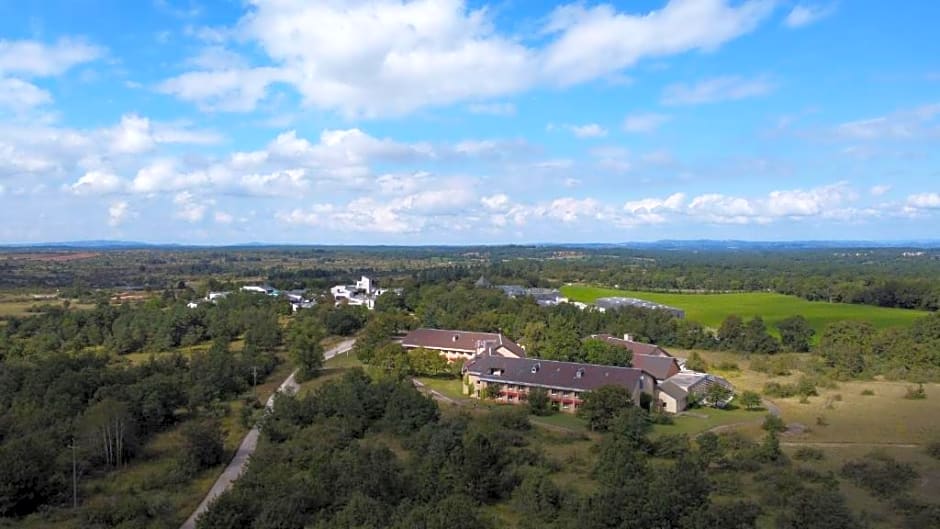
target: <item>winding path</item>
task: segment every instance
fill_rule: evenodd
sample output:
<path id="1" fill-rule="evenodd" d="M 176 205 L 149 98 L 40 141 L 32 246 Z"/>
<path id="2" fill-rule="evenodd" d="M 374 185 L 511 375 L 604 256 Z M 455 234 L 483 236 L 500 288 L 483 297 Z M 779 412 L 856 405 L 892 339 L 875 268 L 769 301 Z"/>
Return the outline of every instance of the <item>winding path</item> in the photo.
<path id="1" fill-rule="evenodd" d="M 201 514 L 206 511 L 213 500 L 231 487 L 234 482 L 242 473 L 246 467 L 251 455 L 255 451 L 260 433 L 256 425 L 246 435 L 243 439 L 233 458 L 218 478 L 197 508 L 181 526 L 180 529 L 195 529 L 196 521 Z M 288 376 L 279 387 L 276 392 L 269 397 L 266 403 L 268 409 L 273 408 L 274 401 L 276 394 L 284 392 L 295 392 L 300 388 L 295 379 L 296 370 Z M 324 360 L 328 360 L 338 355 L 350 351 L 355 343 L 355 338 L 341 342 L 329 350 L 324 352 Z"/>

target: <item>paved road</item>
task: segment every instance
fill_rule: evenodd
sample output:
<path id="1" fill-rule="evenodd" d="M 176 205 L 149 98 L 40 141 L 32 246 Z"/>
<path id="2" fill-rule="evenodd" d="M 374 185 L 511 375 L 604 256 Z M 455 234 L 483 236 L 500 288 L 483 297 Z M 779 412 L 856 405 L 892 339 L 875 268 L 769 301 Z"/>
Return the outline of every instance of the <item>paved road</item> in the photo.
<path id="1" fill-rule="evenodd" d="M 235 480 L 242 474 L 252 453 L 255 451 L 260 433 L 257 426 L 249 431 L 242 441 L 234 457 L 219 477 L 198 507 L 182 525 L 180 529 L 195 529 L 197 517 L 207 510 L 210 503 L 218 496 L 230 488 Z M 295 371 L 280 385 L 276 393 L 271 395 L 265 404 L 268 409 L 273 407 L 275 394 L 283 392 L 296 392 L 299 388 L 299 384 L 295 381 Z M 351 350 L 355 343 L 355 339 L 350 339 L 342 342 L 324 353 L 324 358 L 328 359 Z"/>

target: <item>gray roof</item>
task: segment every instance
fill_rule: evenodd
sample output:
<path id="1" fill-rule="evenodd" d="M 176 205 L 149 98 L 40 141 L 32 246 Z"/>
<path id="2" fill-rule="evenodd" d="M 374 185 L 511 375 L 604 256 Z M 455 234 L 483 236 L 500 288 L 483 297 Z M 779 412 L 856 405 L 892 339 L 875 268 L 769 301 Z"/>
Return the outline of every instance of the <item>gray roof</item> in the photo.
<path id="1" fill-rule="evenodd" d="M 632 359 L 632 366 L 648 373 L 656 379 L 660 381 L 664 380 L 680 372 L 680 368 L 675 358 L 667 356 L 639 354 L 633 354 Z"/>
<path id="2" fill-rule="evenodd" d="M 520 346 L 502 334 L 494 333 L 453 330 L 445 330 L 425 328 L 420 328 L 409 332 L 402 340 L 402 346 L 415 348 L 419 347 L 433 349 L 462 352 L 469 354 L 476 354 L 480 348 L 495 348 L 504 347 L 519 356 L 525 356 L 525 350 Z"/>
<path id="3" fill-rule="evenodd" d="M 614 385 L 624 387 L 633 392 L 639 385 L 643 373 L 640 369 L 567 362 L 563 362 L 532 358 L 512 358 L 497 356 L 479 356 L 468 361 L 463 368 L 465 372 L 478 376 L 481 380 L 577 391 L 590 391 L 606 385 Z"/>
<path id="4" fill-rule="evenodd" d="M 599 334 L 595 335 L 591 335 L 590 338 L 602 340 L 613 345 L 629 349 L 635 354 L 666 356 L 671 356 L 667 351 L 658 345 L 632 341 L 615 337 L 609 334 Z"/>
<path id="5" fill-rule="evenodd" d="M 662 382 L 658 387 L 660 391 L 665 393 L 678 400 L 680 399 L 687 398 L 688 392 L 674 383 L 670 381 Z"/>

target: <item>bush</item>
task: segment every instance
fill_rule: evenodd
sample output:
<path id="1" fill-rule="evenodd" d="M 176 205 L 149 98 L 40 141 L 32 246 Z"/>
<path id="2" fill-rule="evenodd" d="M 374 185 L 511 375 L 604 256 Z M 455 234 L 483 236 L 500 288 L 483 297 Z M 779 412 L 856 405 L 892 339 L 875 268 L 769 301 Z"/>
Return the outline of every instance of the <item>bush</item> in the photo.
<path id="1" fill-rule="evenodd" d="M 702 372 L 708 372 L 708 364 L 697 352 L 693 352 L 691 356 L 687 359 L 686 364 L 686 368 L 693 371 Z"/>
<path id="2" fill-rule="evenodd" d="M 218 420 L 209 419 L 187 422 L 182 428 L 183 445 L 179 455 L 181 464 L 193 470 L 199 470 L 217 465 L 223 462 L 225 456 L 223 431 Z"/>
<path id="3" fill-rule="evenodd" d="M 822 461 L 825 457 L 824 452 L 819 449 L 811 447 L 800 447 L 793 455 L 794 459 L 801 461 Z"/>
<path id="4" fill-rule="evenodd" d="M 930 443 L 926 447 L 926 453 L 932 457 L 936 459 L 940 459 L 940 441 L 935 441 Z"/>
<path id="5" fill-rule="evenodd" d="M 784 432 L 787 428 L 783 420 L 778 416 L 772 414 L 768 414 L 765 418 L 761 428 L 769 432 Z"/>
<path id="6" fill-rule="evenodd" d="M 651 424 L 655 424 L 668 425 L 674 424 L 674 419 L 671 415 L 661 410 L 655 408 L 649 412 L 649 420 Z"/>
<path id="7" fill-rule="evenodd" d="M 717 364 L 716 369 L 726 371 L 739 371 L 740 369 L 736 362 L 724 361 Z"/>
<path id="8" fill-rule="evenodd" d="M 659 457 L 677 459 L 685 455 L 691 451 L 690 441 L 688 435 L 684 434 L 667 434 L 659 437 L 654 444 L 654 454 Z"/>
<path id="9" fill-rule="evenodd" d="M 760 407 L 762 401 L 760 395 L 753 391 L 745 390 L 740 396 L 739 401 L 746 409 L 751 410 Z"/>
<path id="10" fill-rule="evenodd" d="M 926 392 L 922 383 L 915 387 L 908 387 L 904 398 L 910 400 L 922 400 L 927 398 Z"/>
<path id="11" fill-rule="evenodd" d="M 804 376 L 795 384 L 782 384 L 775 382 L 769 382 L 765 385 L 763 393 L 769 397 L 784 398 L 799 396 L 805 399 L 811 396 L 817 396 L 818 393 L 815 381 L 809 378 Z"/>
<path id="12" fill-rule="evenodd" d="M 819 426 L 828 426 L 828 422 L 825 416 L 817 416 L 816 419 L 816 425 Z"/>
<path id="13" fill-rule="evenodd" d="M 863 396 L 871 396 L 875 395 L 875 394 L 874 390 L 870 389 L 863 389 L 860 394 Z"/>
<path id="14" fill-rule="evenodd" d="M 554 411 L 547 392 L 544 388 L 531 388 L 527 397 L 527 401 L 530 413 L 537 416 L 545 416 L 552 415 Z"/>
<path id="15" fill-rule="evenodd" d="M 893 496 L 911 487 L 918 475 L 914 467 L 908 464 L 899 462 L 884 453 L 873 452 L 862 458 L 849 461 L 844 464 L 841 471 L 842 476 L 875 494 Z"/>
<path id="16" fill-rule="evenodd" d="M 815 382 L 807 377 L 803 376 L 805 377 L 801 377 L 796 386 L 796 390 L 797 394 L 805 397 L 814 396 L 818 396 L 818 393 Z"/>
<path id="17" fill-rule="evenodd" d="M 782 398 L 788 398 L 796 395 L 796 387 L 792 384 L 782 384 L 775 382 L 769 382 L 764 385 L 763 393 L 769 397 Z"/>

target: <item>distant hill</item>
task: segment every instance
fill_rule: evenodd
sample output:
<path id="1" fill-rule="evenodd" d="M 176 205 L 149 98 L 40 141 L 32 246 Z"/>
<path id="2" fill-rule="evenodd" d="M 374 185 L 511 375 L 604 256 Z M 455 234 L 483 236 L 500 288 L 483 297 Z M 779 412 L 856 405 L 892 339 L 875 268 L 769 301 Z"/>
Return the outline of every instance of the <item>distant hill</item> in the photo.
<path id="1" fill-rule="evenodd" d="M 856 241 L 823 240 L 811 241 L 754 241 L 732 240 L 663 240 L 647 242 L 595 243 L 535 243 L 526 245 L 512 244 L 481 245 L 477 244 L 455 245 L 365 245 L 361 244 L 349 245 L 296 244 L 253 242 L 219 245 L 184 244 L 178 243 L 151 243 L 135 241 L 101 240 L 0 244 L 0 249 L 66 250 L 70 249 L 93 250 L 126 249 L 233 248 L 331 248 L 445 248 L 526 247 L 596 249 L 611 248 L 646 249 L 685 251 L 772 251 L 861 248 L 893 248 L 940 249 L 940 240 Z"/>

